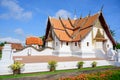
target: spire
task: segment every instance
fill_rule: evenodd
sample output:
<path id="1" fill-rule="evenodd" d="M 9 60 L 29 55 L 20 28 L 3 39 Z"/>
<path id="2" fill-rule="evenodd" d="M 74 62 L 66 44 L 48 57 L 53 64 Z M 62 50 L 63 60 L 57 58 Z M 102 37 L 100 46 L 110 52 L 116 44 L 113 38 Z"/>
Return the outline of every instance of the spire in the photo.
<path id="1" fill-rule="evenodd" d="M 59 20 L 61 20 L 61 17 L 59 15 Z"/>
<path id="2" fill-rule="evenodd" d="M 82 19 L 82 13 L 80 16 L 80 19 Z"/>
<path id="3" fill-rule="evenodd" d="M 101 14 L 104 7 L 104 5 L 102 5 L 100 11 Z"/>
<path id="4" fill-rule="evenodd" d="M 90 10 L 87 16 L 88 18 L 90 16 L 91 12 Z"/>
<path id="5" fill-rule="evenodd" d="M 75 8 L 74 15 L 74 20 L 78 19 L 77 18 L 76 14 L 76 10 Z"/>
<path id="6" fill-rule="evenodd" d="M 91 12 L 90 10 L 88 16 L 90 16 Z"/>

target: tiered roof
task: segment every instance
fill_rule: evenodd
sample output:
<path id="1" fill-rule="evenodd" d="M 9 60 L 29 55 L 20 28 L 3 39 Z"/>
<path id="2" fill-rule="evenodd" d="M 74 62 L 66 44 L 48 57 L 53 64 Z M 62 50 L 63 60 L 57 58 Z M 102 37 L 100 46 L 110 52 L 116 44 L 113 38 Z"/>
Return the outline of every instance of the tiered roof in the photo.
<path id="1" fill-rule="evenodd" d="M 49 32 L 52 27 L 52 29 L 53 31 L 57 37 L 60 41 L 70 42 L 74 42 L 82 40 L 92 29 L 93 26 L 97 20 L 98 19 L 100 20 L 103 25 L 101 26 L 105 27 L 102 29 L 105 29 L 106 33 L 107 33 L 109 38 L 110 38 L 114 45 L 115 43 L 115 42 L 111 35 L 108 27 L 106 23 L 105 22 L 104 18 L 101 12 L 100 12 L 92 16 L 90 16 L 90 15 L 84 18 L 79 18 L 75 20 L 73 18 L 73 20 L 69 18 L 67 19 L 63 19 L 59 17 L 59 19 L 49 17 L 48 20 L 48 22 L 47 27 L 45 40 L 47 39 L 49 34 L 50 34 Z"/>

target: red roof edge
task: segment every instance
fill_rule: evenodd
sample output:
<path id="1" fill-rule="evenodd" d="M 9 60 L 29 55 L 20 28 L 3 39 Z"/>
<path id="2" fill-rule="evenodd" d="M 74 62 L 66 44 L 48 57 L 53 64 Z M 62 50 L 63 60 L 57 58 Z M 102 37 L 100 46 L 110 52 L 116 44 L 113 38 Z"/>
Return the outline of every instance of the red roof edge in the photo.
<path id="1" fill-rule="evenodd" d="M 45 45 L 47 37 L 48 37 L 48 35 L 50 28 L 51 24 L 50 23 L 50 17 L 48 17 L 47 24 L 47 26 L 45 36 L 44 45 Z"/>
<path id="2" fill-rule="evenodd" d="M 114 45 L 115 47 L 116 43 L 113 37 L 112 36 L 112 35 L 109 28 L 108 29 L 108 25 L 106 23 L 103 15 L 101 11 L 99 18 L 101 20 L 99 21 L 103 24 L 101 24 L 103 27 L 107 35 L 110 39 L 111 40 L 113 45 Z"/>

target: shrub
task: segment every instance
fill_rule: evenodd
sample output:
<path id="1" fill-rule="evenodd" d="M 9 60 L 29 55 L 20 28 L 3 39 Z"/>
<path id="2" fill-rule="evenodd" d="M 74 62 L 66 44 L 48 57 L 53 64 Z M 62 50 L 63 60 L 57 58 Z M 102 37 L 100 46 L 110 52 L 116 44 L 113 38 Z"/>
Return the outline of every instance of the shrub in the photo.
<path id="1" fill-rule="evenodd" d="M 21 72 L 20 73 L 21 68 L 25 65 L 19 62 L 15 61 L 14 64 L 10 65 L 9 68 L 11 68 L 13 72 L 13 74 L 20 74 Z"/>
<path id="2" fill-rule="evenodd" d="M 95 61 L 93 61 L 91 65 L 93 66 L 91 67 L 96 67 L 97 66 L 97 62 Z"/>
<path id="3" fill-rule="evenodd" d="M 48 62 L 48 66 L 50 70 L 51 71 L 55 71 L 56 70 L 57 62 L 55 61 L 50 61 Z"/>
<path id="4" fill-rule="evenodd" d="M 79 61 L 77 64 L 78 69 L 83 68 L 84 61 L 83 63 L 83 61 Z"/>

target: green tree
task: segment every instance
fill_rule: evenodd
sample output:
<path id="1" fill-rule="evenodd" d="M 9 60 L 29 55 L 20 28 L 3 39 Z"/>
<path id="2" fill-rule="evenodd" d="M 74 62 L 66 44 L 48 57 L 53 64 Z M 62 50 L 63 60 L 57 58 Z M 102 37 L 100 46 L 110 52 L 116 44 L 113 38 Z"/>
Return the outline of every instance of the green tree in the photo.
<path id="1" fill-rule="evenodd" d="M 41 36 L 40 38 L 41 38 L 43 42 L 43 46 L 41 47 L 45 47 L 44 40 L 45 40 L 45 36 Z"/>
<path id="2" fill-rule="evenodd" d="M 2 42 L 1 41 L 0 46 L 4 46 L 4 44 L 8 43 L 6 42 Z"/>
<path id="3" fill-rule="evenodd" d="M 115 37 L 115 31 L 110 29 L 110 31 L 113 37 Z"/>
<path id="4" fill-rule="evenodd" d="M 119 49 L 120 49 L 120 43 L 117 43 L 116 48 Z"/>
<path id="5" fill-rule="evenodd" d="M 44 43 L 45 36 L 41 36 L 40 38 L 41 38 Z"/>

